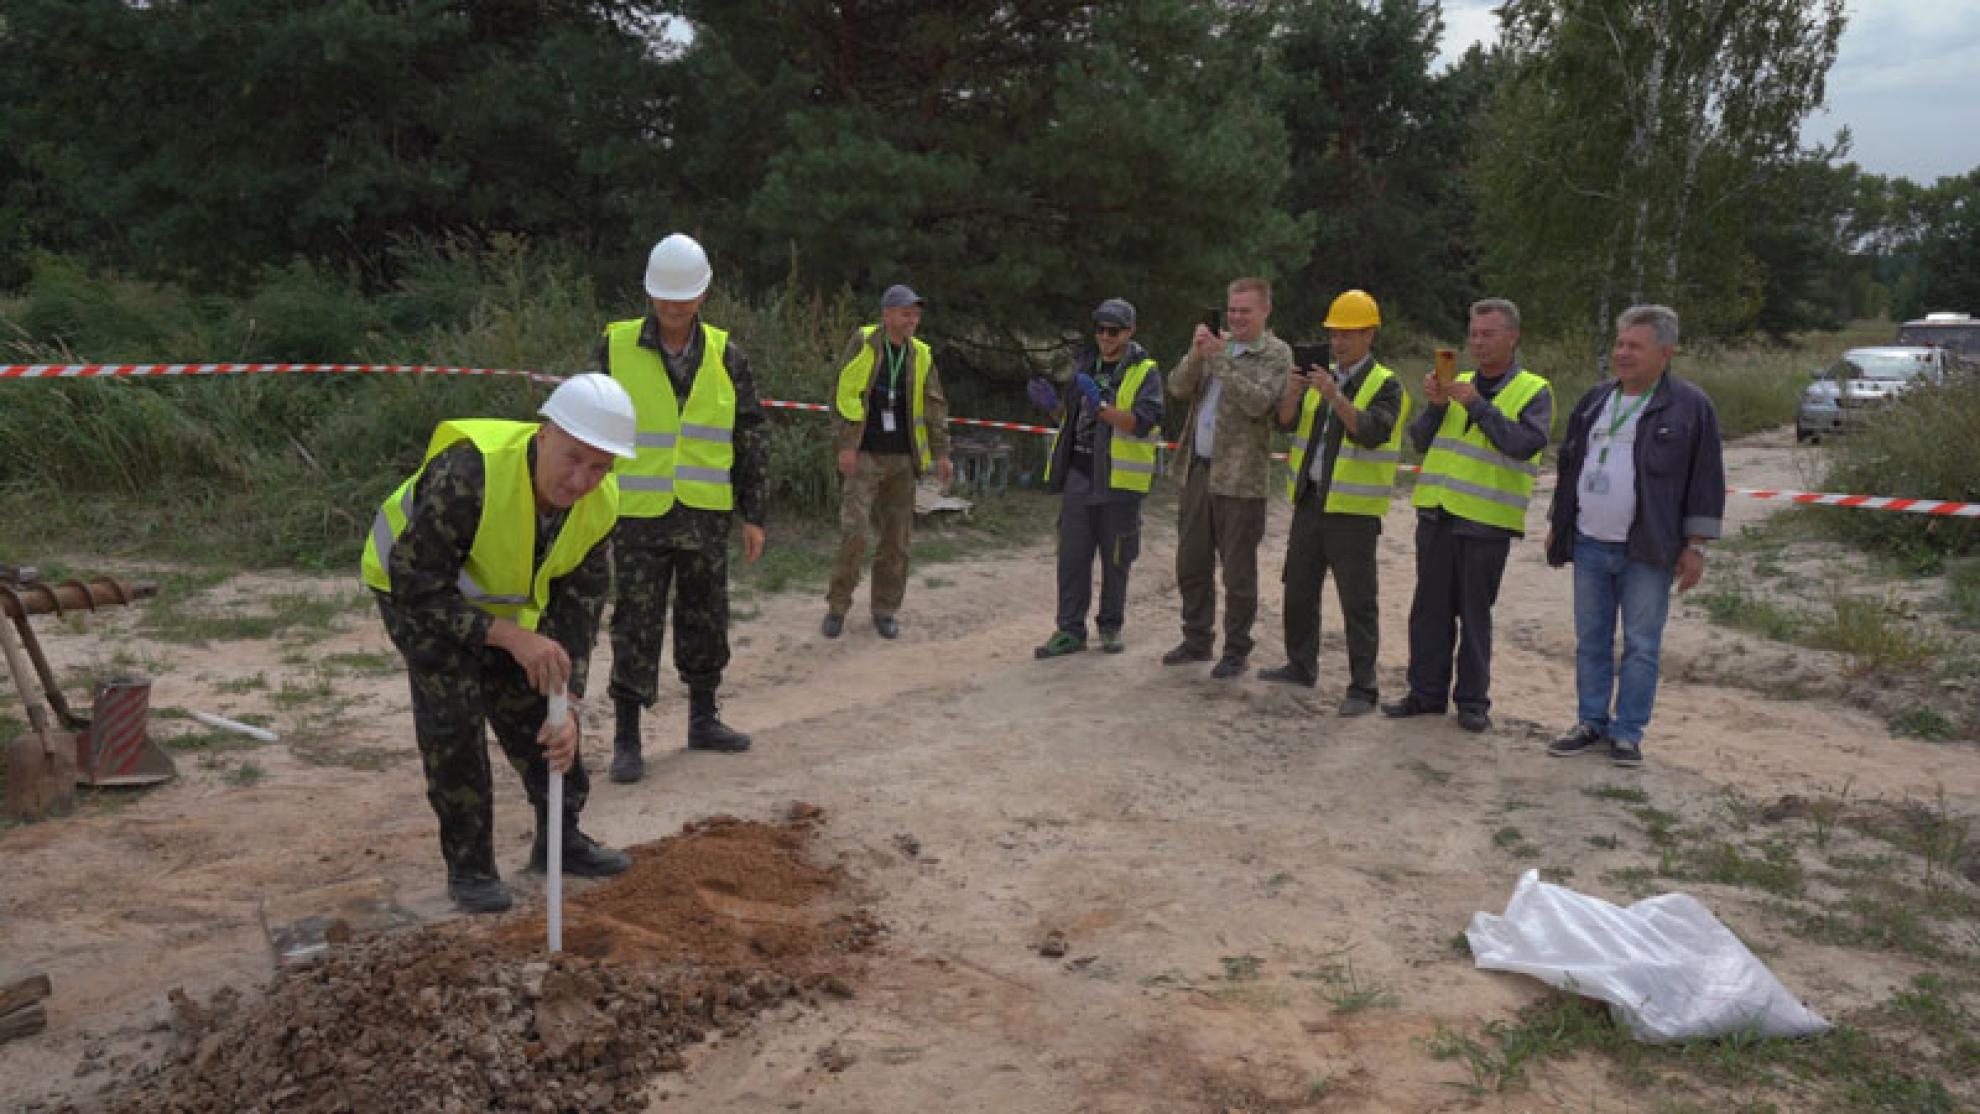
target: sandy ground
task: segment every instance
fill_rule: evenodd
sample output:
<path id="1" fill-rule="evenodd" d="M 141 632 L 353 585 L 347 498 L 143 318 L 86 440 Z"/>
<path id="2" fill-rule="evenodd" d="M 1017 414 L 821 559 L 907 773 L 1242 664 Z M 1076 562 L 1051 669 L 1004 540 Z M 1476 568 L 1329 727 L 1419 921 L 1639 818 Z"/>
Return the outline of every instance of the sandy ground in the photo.
<path id="1" fill-rule="evenodd" d="M 1568 872 L 1577 889 L 1627 901 L 1598 878 L 1608 868 L 1656 861 L 1639 825 L 1584 789 L 1628 783 L 1671 812 L 1699 813 L 1730 792 L 1758 801 L 1850 789 L 1852 800 L 1945 797 L 1969 813 L 1980 800 L 1980 749 L 1891 737 L 1880 719 L 1830 700 L 1787 701 L 1716 681 L 1782 656 L 1707 625 L 1696 607 L 1675 607 L 1665 646 L 1665 684 L 1640 771 L 1545 757 L 1544 744 L 1573 718 L 1569 576 L 1545 568 L 1537 538 L 1515 545 L 1498 608 L 1494 731 L 1475 737 L 1444 721 L 1335 718 L 1343 678 L 1338 612 L 1328 598 L 1320 689 L 1290 691 L 1255 679 L 1279 658 L 1278 580 L 1289 513 L 1276 504 L 1260 559 L 1266 588 L 1253 675 L 1228 683 L 1156 660 L 1178 637 L 1172 523 L 1154 513 L 1134 577 L 1125 653 L 1036 662 L 1030 651 L 1051 629 L 1053 566 L 1047 546 L 916 573 L 895 643 L 856 620 L 837 642 L 816 633 L 822 604 L 813 593 L 769 597 L 737 630 L 725 714 L 757 740 L 743 757 L 684 752 L 685 694 L 648 720 L 649 776 L 640 786 L 596 785 L 585 827 L 612 844 L 650 840 L 713 812 L 764 819 L 800 797 L 827 810 L 821 843 L 865 892 L 892 937 L 853 1000 L 771 1021 L 703 1050 L 655 1085 L 653 1110 L 970 1111 L 1426 1110 L 1479 1108 L 1459 1089 L 1463 1068 L 1433 1060 L 1418 1043 L 1436 1030 L 1505 1016 L 1540 993 L 1533 981 L 1477 971 L 1453 943 L 1475 910 L 1498 911 L 1527 866 Z M 0 834 L 0 930 L 6 961 L 47 970 L 56 985 L 47 1034 L 0 1047 L 0 1107 L 91 1094 L 122 1065 L 156 1053 L 166 990 L 257 984 L 271 963 L 256 911 L 264 899 L 353 878 L 381 877 L 421 916 L 450 916 L 400 676 L 334 674 L 343 719 L 314 745 L 241 751 L 210 767 L 183 754 L 179 781 L 122 805 Z M 333 634 L 298 649 L 236 642 L 193 648 L 128 643 L 129 617 L 96 618 L 87 632 L 41 628 L 63 665 L 101 660 L 120 646 L 159 662 L 153 704 L 240 714 L 266 710 L 286 730 L 302 712 L 274 708 L 272 691 L 223 692 L 229 677 L 312 677 L 306 658 L 390 649 L 372 614 L 354 607 Z M 1695 888 L 1813 1008 L 1833 1016 L 1880 1001 L 1913 972 L 1903 961 L 1814 946 L 1778 930 L 1740 890 Z M 1482 1101 L 1487 1109 L 1639 1109 L 1594 1063 L 1542 1064 L 1528 1090 Z M 1410 510 L 1398 503 L 1383 539 L 1384 696 L 1400 695 L 1412 570 Z M 1806 485 L 1807 459 L 1782 433 L 1729 448 L 1731 482 L 1749 487 Z M 516 781 L 499 766 L 498 856 L 510 872 L 527 857 L 529 822 Z M 1311 975 L 1349 964 L 1358 983 L 1394 996 L 1389 1007 L 1336 1013 Z M 349 597 L 348 582 L 239 579 L 222 593 L 311 590 Z M 609 714 L 595 710 L 587 751 L 595 769 L 609 751 Z M 1540 857 L 1518 858 L 1493 836 L 1513 825 Z M 1778 505 L 1734 498 L 1731 529 Z M 1065 958 L 1041 958 L 1036 945 L 1055 929 L 1070 942 Z M 251 787 L 222 776 L 242 758 L 266 771 Z"/>

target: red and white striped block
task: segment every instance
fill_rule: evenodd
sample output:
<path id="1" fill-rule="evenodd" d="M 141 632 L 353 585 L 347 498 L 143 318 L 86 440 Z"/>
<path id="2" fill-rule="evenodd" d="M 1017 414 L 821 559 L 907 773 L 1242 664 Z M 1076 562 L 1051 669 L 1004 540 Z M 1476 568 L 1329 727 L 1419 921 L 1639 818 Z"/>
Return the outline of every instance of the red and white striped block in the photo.
<path id="1" fill-rule="evenodd" d="M 516 376 L 547 383 L 561 383 L 564 377 L 531 370 L 493 369 L 432 365 L 387 365 L 296 363 L 192 363 L 188 364 L 52 364 L 0 365 L 0 379 L 17 378 L 172 377 L 247 374 L 431 374 L 470 376 Z"/>

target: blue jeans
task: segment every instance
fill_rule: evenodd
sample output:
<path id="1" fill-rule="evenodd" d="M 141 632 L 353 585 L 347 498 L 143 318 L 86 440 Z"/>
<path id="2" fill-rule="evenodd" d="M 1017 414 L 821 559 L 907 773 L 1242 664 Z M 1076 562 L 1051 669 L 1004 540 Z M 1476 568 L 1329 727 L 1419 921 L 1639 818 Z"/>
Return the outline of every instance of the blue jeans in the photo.
<path id="1" fill-rule="evenodd" d="M 1674 570 L 1627 560 L 1624 544 L 1599 541 L 1577 534 L 1573 548 L 1575 629 L 1577 638 L 1576 673 L 1579 721 L 1611 739 L 1639 744 L 1652 713 L 1658 681 L 1661 637 L 1668 613 Z M 1619 611 L 1623 629 L 1623 645 L 1619 669 L 1616 661 L 1615 635 Z"/>

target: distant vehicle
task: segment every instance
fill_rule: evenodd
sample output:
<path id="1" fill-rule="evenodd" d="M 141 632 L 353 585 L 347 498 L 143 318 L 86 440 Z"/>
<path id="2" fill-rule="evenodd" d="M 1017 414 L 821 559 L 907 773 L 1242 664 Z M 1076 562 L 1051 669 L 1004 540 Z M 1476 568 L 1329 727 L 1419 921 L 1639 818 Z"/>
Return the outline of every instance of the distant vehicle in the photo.
<path id="1" fill-rule="evenodd" d="M 1805 390 L 1797 416 L 1797 440 L 1808 441 L 1856 429 L 1899 394 L 1922 383 L 1940 383 L 1953 368 L 1955 357 L 1946 348 L 1922 346 L 1887 346 L 1850 349 L 1835 364 L 1812 373 L 1813 380 Z"/>
<path id="2" fill-rule="evenodd" d="M 1898 345 L 1943 347 L 1957 354 L 1961 361 L 1970 366 L 1980 365 L 1980 320 L 1967 313 L 1936 312 L 1901 324 L 1897 338 Z"/>

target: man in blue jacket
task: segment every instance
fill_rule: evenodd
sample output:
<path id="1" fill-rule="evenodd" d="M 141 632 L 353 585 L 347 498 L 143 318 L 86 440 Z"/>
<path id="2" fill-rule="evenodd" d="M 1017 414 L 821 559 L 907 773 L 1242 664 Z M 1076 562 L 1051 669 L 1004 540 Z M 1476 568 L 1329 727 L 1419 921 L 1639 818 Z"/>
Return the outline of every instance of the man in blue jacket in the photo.
<path id="1" fill-rule="evenodd" d="M 1693 588 L 1704 574 L 1707 541 L 1721 536 L 1725 489 L 1718 420 L 1710 399 L 1700 388 L 1668 372 L 1680 334 L 1677 313 L 1662 305 L 1637 305 L 1620 314 L 1611 359 L 1614 378 L 1590 389 L 1573 409 L 1559 453 L 1559 479 L 1550 512 L 1546 549 L 1550 566 L 1573 563 L 1578 724 L 1548 747 L 1552 756 L 1574 756 L 1606 743 L 1615 766 L 1641 766 L 1641 739 L 1652 712 L 1659 674 L 1659 651 L 1673 583 L 1680 592 Z M 1618 666 L 1614 636 L 1620 613 L 1624 645 Z"/>

